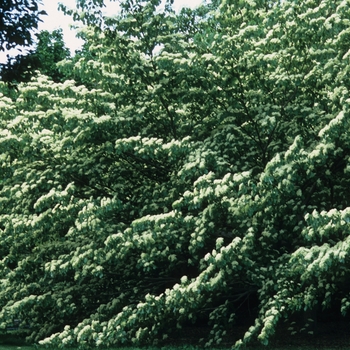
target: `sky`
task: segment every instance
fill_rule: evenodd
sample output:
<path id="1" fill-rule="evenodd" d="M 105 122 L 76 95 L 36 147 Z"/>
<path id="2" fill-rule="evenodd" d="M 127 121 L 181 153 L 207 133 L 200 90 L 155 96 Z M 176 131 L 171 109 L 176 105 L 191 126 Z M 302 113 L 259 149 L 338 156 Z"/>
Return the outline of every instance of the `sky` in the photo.
<path id="1" fill-rule="evenodd" d="M 40 8 L 46 11 L 48 15 L 42 17 L 43 22 L 39 22 L 38 31 L 45 30 L 52 31 L 59 28 L 62 28 L 66 46 L 69 48 L 72 54 L 74 53 L 76 49 L 79 49 L 82 43 L 79 39 L 75 37 L 75 30 L 70 29 L 70 25 L 74 23 L 72 19 L 68 16 L 66 16 L 61 12 L 57 10 L 59 2 L 71 8 L 75 8 L 75 0 L 42 0 L 42 4 Z M 177 11 L 185 6 L 193 8 L 199 5 L 203 0 L 174 0 L 174 9 Z M 118 3 L 115 1 L 105 0 L 106 7 L 104 8 L 104 12 L 109 15 L 112 15 L 118 12 Z M 19 52 L 15 50 L 10 50 L 12 51 L 0 52 L 0 63 L 5 63 L 8 55 L 14 56 Z"/>

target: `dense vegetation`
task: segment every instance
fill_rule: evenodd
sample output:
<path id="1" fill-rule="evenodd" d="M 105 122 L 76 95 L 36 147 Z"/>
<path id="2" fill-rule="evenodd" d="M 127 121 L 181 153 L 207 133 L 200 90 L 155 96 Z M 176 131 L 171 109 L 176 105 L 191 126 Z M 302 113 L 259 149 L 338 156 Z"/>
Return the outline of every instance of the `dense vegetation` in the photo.
<path id="1" fill-rule="evenodd" d="M 20 329 L 33 341 L 53 345 L 106 346 L 126 344 L 148 344 L 165 340 L 174 331 L 191 322 L 206 322 L 213 327 L 206 344 L 220 343 L 226 332 L 240 323 L 240 308 L 251 295 L 258 301 L 254 320 L 236 346 L 258 338 L 265 345 L 280 322 L 303 310 L 332 307 L 338 303 L 340 312 L 346 316 L 349 308 L 350 197 L 349 72 L 350 2 L 337 0 L 273 1 L 264 0 L 214 1 L 195 10 L 186 9 L 175 15 L 169 2 L 161 9 L 157 0 L 124 0 L 119 17 L 87 22 L 80 35 L 86 39 L 81 53 L 59 65 L 69 79 L 61 83 L 41 75 L 11 91 L 2 84 L 0 128 L 1 183 L 0 188 L 0 323 L 4 330 L 16 319 L 22 322 Z"/>

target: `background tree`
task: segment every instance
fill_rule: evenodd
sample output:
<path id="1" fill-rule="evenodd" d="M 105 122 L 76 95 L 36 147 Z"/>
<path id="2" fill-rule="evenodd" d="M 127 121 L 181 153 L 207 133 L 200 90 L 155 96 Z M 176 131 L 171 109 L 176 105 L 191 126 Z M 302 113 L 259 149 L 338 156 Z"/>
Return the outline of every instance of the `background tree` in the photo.
<path id="1" fill-rule="evenodd" d="M 45 11 L 38 11 L 38 5 L 41 0 L 23 0 L 19 1 L 3 0 L 0 9 L 0 50 L 9 49 L 20 46 L 29 46 L 33 43 L 32 30 L 37 28 L 38 23 L 40 20 L 40 16 L 46 15 Z"/>
<path id="2" fill-rule="evenodd" d="M 86 42 L 83 52 L 64 66 L 74 76 L 79 77 L 79 84 L 72 80 L 56 83 L 44 76 L 20 86 L 11 99 L 4 94 L 1 99 L 1 122 L 0 253 L 1 264 L 0 319 L 3 330 L 14 318 L 30 324 L 29 339 L 43 344 L 91 346 L 150 343 L 164 340 L 179 328 L 201 319 L 213 327 L 206 344 L 220 343 L 240 318 L 240 309 L 247 298 L 255 298 L 257 305 L 251 325 L 236 346 L 257 339 L 266 344 L 280 322 L 304 310 L 337 306 L 345 316 L 350 305 L 349 294 L 349 163 L 349 7 L 346 1 L 312 0 L 307 2 L 225 1 L 175 15 L 169 2 L 163 11 L 159 10 L 160 1 L 124 1 L 119 17 L 104 19 L 104 27 L 89 25 L 83 32 Z"/>
<path id="3" fill-rule="evenodd" d="M 65 47 L 62 30 L 58 29 L 51 32 L 44 30 L 36 35 L 37 41 L 35 49 L 31 50 L 26 55 L 18 55 L 12 58 L 9 58 L 6 64 L 0 64 L 0 75 L 2 81 L 11 85 L 16 85 L 20 82 L 27 82 L 39 72 L 46 75 L 56 82 L 64 81 L 65 77 L 57 65 L 58 62 L 62 61 L 70 56 L 69 49 Z"/>

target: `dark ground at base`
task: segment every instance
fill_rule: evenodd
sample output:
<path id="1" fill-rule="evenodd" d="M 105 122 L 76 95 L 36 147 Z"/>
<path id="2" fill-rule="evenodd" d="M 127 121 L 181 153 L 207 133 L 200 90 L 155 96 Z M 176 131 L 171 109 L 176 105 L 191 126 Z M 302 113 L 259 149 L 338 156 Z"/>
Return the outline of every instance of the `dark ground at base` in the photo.
<path id="1" fill-rule="evenodd" d="M 314 335 L 302 334 L 291 335 L 287 328 L 289 326 L 282 325 L 278 328 L 274 336 L 270 339 L 269 344 L 265 349 L 286 349 L 290 348 L 294 349 L 321 350 L 335 349 L 344 350 L 350 350 L 350 322 L 318 322 Z M 207 341 L 211 328 L 207 327 L 187 327 L 170 336 L 165 343 L 160 344 L 160 348 L 166 346 L 173 346 L 180 347 L 188 345 L 199 346 L 200 348 L 204 347 L 205 342 L 200 342 L 201 337 Z M 236 326 L 228 334 L 220 345 L 213 344 L 212 348 L 217 348 L 221 347 L 226 349 L 234 345 L 237 340 L 243 337 L 249 326 Z M 0 345 L 11 345 L 22 346 L 26 344 L 17 337 L 9 335 L 0 335 Z M 249 349 L 259 348 L 259 350 L 264 348 L 259 342 L 249 343 Z M 211 347 L 205 348 L 210 349 Z"/>

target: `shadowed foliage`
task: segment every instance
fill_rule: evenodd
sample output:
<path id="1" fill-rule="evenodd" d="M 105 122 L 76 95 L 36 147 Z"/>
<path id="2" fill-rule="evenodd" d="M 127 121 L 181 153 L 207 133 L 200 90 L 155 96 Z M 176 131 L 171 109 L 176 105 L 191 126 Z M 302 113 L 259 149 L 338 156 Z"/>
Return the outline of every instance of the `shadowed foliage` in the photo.
<path id="1" fill-rule="evenodd" d="M 41 16 L 46 14 L 45 11 L 38 11 L 38 5 L 41 0 L 22 0 L 18 1 L 8 0 L 2 0 L 0 8 L 0 49 L 1 51 L 20 46 L 28 46 L 33 43 L 32 30 L 36 29 Z"/>

